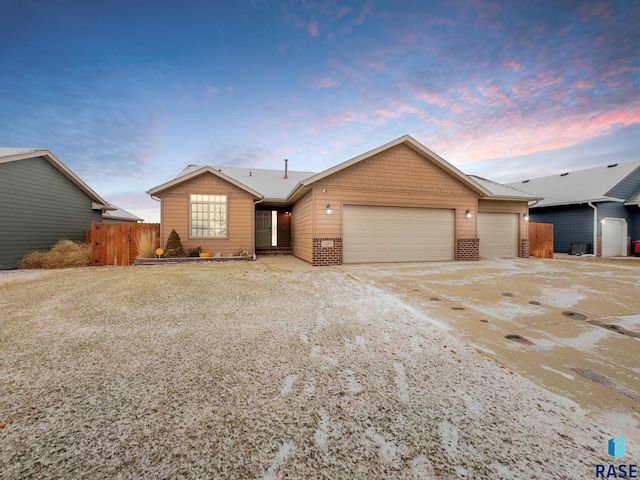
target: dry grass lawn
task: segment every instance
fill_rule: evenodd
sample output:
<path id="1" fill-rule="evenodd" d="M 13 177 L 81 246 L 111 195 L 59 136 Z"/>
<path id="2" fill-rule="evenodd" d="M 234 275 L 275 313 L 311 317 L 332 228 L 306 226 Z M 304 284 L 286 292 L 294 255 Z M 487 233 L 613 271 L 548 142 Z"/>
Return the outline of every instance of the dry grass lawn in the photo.
<path id="1" fill-rule="evenodd" d="M 420 478 L 589 478 L 596 463 L 608 461 L 604 449 L 605 434 L 572 403 L 553 395 L 468 348 L 420 312 L 392 296 L 334 269 L 320 269 L 309 272 L 283 272 L 264 263 L 177 265 L 153 267 L 111 267 L 0 274 L 0 325 L 2 333 L 0 356 L 0 421 L 8 424 L 0 430 L 0 477 L 7 479 L 42 478 Z"/>

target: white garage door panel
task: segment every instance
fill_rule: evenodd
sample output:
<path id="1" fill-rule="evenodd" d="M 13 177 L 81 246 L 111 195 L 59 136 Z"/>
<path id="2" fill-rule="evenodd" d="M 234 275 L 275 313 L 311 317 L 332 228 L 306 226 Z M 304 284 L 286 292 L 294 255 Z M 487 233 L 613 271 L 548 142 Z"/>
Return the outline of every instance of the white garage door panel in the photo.
<path id="1" fill-rule="evenodd" d="M 626 220 L 619 218 L 607 218 L 602 219 L 602 257 L 619 256 L 626 256 L 627 245 L 627 225 Z"/>
<path id="2" fill-rule="evenodd" d="M 445 261 L 453 259 L 454 218 L 452 210 L 440 209 L 365 206 L 343 206 L 343 263 L 422 261 Z"/>
<path id="3" fill-rule="evenodd" d="M 480 257 L 500 257 L 505 258 L 518 256 L 518 214 L 508 213 L 478 213 L 478 235 L 480 242 Z"/>

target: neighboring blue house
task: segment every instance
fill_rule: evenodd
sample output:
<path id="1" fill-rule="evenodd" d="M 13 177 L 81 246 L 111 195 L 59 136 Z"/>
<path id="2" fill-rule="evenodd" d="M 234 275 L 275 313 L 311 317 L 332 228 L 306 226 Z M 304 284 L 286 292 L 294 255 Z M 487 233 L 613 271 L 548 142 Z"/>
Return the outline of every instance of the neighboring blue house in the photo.
<path id="1" fill-rule="evenodd" d="M 550 223 L 554 225 L 554 251 L 560 253 L 571 253 L 573 245 L 587 245 L 588 253 L 593 253 L 593 245 L 597 246 L 596 254 L 604 256 L 627 256 L 633 249 L 633 241 L 640 241 L 640 160 L 630 162 L 614 163 L 592 168 L 510 183 L 510 186 L 532 193 L 544 199 L 530 207 L 530 218 L 531 222 Z"/>
<path id="2" fill-rule="evenodd" d="M 35 150 L 8 148 L 0 148 L 0 269 L 9 269 L 16 268 L 21 258 L 30 251 L 48 249 L 61 239 L 77 240 L 84 241 L 93 222 L 101 222 L 104 211 L 115 210 L 52 154 L 47 150 Z"/>

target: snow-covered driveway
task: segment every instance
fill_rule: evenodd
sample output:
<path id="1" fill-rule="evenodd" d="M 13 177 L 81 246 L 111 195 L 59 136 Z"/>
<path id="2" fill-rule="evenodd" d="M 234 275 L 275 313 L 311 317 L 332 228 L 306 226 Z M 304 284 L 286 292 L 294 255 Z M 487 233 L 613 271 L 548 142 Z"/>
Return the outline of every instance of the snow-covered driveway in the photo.
<path id="1" fill-rule="evenodd" d="M 637 448 L 640 444 L 640 259 L 612 260 L 583 258 L 579 260 L 498 259 L 475 262 L 372 265 L 348 265 L 340 268 L 354 278 L 392 293 L 429 317 L 446 324 L 450 332 L 478 351 L 556 393 L 575 401 L 603 426 L 612 432 L 617 431 Z"/>
<path id="2" fill-rule="evenodd" d="M 379 282 L 368 266 L 292 271 L 267 262 L 240 264 L 101 268 L 7 275 L 0 279 L 0 319 L 3 341 L 0 355 L 0 425 L 0 470 L 3 478 L 413 478 L 590 478 L 596 463 L 607 462 L 606 440 L 616 432 L 590 418 L 575 402 L 551 392 L 494 361 L 451 334 L 456 328 L 449 314 L 461 314 L 442 291 L 439 304 L 449 315 L 430 310 L 418 300 Z"/>

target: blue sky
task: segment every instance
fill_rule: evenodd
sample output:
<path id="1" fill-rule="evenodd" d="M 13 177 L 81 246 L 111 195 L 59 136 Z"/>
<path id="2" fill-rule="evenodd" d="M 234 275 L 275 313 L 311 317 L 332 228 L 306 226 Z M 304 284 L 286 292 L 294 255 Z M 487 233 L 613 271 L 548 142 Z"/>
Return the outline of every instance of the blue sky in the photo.
<path id="1" fill-rule="evenodd" d="M 320 171 L 408 133 L 466 173 L 479 175 L 503 182 L 640 158 L 640 1 L 406 1 L 270 0 L 236 1 L 0 0 L 0 146 L 49 149 L 106 199 L 150 221 L 159 221 L 159 207 L 143 192 L 176 176 L 188 163 L 281 168 L 286 157 L 292 170 Z"/>

